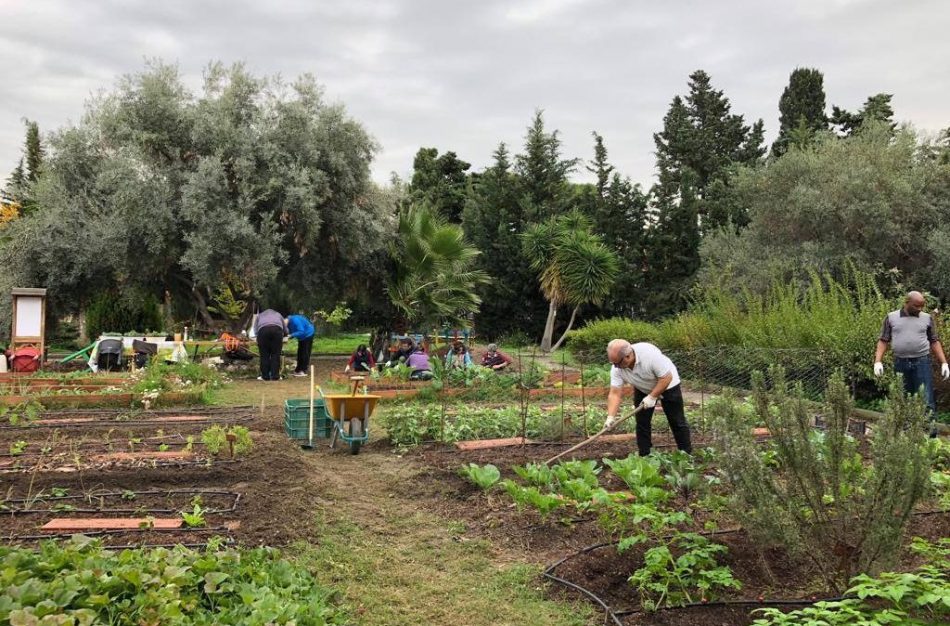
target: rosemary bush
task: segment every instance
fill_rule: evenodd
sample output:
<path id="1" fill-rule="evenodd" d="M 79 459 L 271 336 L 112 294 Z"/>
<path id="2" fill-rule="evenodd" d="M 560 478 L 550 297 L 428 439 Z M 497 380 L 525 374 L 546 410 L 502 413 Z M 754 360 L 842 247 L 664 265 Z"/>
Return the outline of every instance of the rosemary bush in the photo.
<path id="1" fill-rule="evenodd" d="M 884 419 L 873 427 L 869 461 L 866 465 L 858 451 L 858 443 L 846 432 L 852 403 L 841 373 L 834 374 L 828 383 L 824 411 L 826 430 L 814 430 L 811 406 L 800 386 L 789 390 L 783 368 L 770 368 L 771 388 L 766 387 L 765 378 L 759 371 L 753 378 L 755 419 L 763 421 L 771 432 L 779 472 L 769 468 L 755 444 L 748 415 L 729 399 L 708 406 L 718 438 L 717 444 L 724 480 L 731 488 L 734 515 L 760 544 L 780 544 L 794 557 L 809 559 L 832 588 L 840 592 L 856 573 L 872 573 L 892 563 L 914 505 L 925 495 L 929 476 L 929 459 L 927 451 L 926 408 L 920 398 L 906 396 L 900 388 L 892 385 Z"/>

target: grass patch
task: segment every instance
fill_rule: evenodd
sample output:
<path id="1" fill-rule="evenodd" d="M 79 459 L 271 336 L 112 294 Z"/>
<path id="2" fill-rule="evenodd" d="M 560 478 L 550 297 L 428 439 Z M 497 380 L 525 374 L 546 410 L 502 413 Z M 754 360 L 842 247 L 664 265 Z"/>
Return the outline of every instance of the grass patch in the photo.
<path id="1" fill-rule="evenodd" d="M 459 534 L 459 525 L 448 524 L 434 516 L 418 512 L 408 517 L 383 514 L 386 526 L 398 532 L 381 534 L 339 521 L 321 520 L 320 527 L 326 529 L 315 544 L 296 545 L 297 558 L 308 566 L 322 585 L 334 581 L 359 624 L 393 626 L 425 624 L 441 624 L 447 626 L 490 626 L 524 624 L 559 626 L 582 626 L 589 623 L 591 612 L 585 604 L 571 605 L 546 599 L 539 566 L 520 564 L 499 567 L 491 561 L 491 546 L 483 540 L 468 540 Z"/>
<path id="2" fill-rule="evenodd" d="M 367 344 L 369 341 L 369 333 L 341 333 L 333 336 L 322 336 L 318 335 L 314 338 L 313 351 L 314 354 L 352 354 L 359 344 Z M 294 353 L 296 350 L 296 340 L 291 340 L 288 344 L 287 350 L 290 350 L 291 343 Z"/>

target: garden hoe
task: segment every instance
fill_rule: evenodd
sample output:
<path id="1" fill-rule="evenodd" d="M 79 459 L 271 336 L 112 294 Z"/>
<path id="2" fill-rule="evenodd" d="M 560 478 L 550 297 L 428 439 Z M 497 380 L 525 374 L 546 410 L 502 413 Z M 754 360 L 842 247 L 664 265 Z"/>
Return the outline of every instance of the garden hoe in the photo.
<path id="1" fill-rule="evenodd" d="M 597 433 L 585 440 L 547 460 L 544 464 L 548 465 L 561 458 L 589 444 L 628 419 L 634 416 L 644 408 L 641 402 L 630 414 L 623 416 L 609 428 L 604 428 Z"/>

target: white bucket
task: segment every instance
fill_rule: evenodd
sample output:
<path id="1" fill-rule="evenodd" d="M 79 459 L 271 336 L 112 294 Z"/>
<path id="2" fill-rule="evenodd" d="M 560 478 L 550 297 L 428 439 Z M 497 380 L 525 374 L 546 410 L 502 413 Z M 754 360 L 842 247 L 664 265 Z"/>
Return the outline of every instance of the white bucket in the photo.
<path id="1" fill-rule="evenodd" d="M 4 354 L 0 353 L 0 373 L 7 373 L 8 369 L 6 356 Z"/>

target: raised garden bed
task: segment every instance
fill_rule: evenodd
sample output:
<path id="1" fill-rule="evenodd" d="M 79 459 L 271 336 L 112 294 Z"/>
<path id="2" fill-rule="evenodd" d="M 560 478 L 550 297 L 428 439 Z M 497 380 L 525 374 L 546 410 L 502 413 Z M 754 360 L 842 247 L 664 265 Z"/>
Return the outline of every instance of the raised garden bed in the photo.
<path id="1" fill-rule="evenodd" d="M 151 428 L 162 428 L 165 424 L 178 428 L 183 425 L 198 426 L 218 423 L 229 424 L 252 421 L 257 413 L 254 408 L 247 406 L 236 407 L 185 407 L 178 409 L 155 409 L 151 410 L 131 409 L 83 409 L 52 411 L 40 411 L 30 418 L 22 417 L 15 423 L 0 423 L 0 431 L 40 428 L 67 428 L 76 427 L 85 429 L 97 427 L 114 428 L 138 427 Z"/>
<path id="2" fill-rule="evenodd" d="M 0 509 L 9 514 L 0 516 L 0 541 L 11 544 L 30 545 L 48 539 L 66 539 L 77 533 L 102 538 L 106 546 L 145 546 L 181 543 L 188 545 L 202 545 L 212 536 L 229 536 L 241 526 L 235 516 L 241 496 L 236 491 L 186 490 L 94 491 L 79 495 L 45 493 L 41 492 L 28 497 L 10 497 L 0 503 Z"/>

